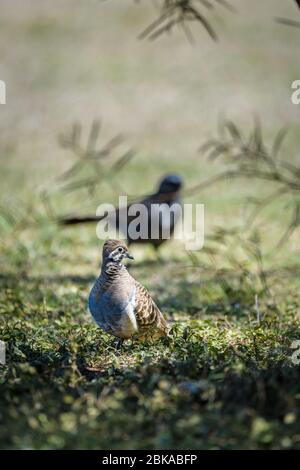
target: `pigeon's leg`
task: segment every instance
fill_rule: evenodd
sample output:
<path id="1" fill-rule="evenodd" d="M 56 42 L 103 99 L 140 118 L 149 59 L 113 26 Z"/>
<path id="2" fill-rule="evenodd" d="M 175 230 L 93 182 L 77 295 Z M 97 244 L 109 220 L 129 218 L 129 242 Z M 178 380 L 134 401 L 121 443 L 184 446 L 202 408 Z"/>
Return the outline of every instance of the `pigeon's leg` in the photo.
<path id="1" fill-rule="evenodd" d="M 115 348 L 116 350 L 120 350 L 124 340 L 123 338 L 118 338 L 114 343 Z"/>

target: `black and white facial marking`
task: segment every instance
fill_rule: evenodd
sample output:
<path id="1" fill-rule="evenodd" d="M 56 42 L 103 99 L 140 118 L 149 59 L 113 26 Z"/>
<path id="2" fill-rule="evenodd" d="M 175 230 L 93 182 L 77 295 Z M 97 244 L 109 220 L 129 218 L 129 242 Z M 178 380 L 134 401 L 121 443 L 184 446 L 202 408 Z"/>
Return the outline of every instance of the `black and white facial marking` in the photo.
<path id="1" fill-rule="evenodd" d="M 123 246 L 119 246 L 111 252 L 108 257 L 111 261 L 118 263 L 121 263 L 122 259 L 126 258 L 133 259 L 134 259 Z"/>

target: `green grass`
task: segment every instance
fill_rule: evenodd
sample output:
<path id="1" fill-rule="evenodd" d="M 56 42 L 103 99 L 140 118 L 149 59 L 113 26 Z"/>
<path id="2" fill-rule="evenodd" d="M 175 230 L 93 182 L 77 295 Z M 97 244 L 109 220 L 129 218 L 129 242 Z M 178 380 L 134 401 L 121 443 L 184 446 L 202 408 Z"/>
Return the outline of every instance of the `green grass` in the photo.
<path id="1" fill-rule="evenodd" d="M 172 260 L 172 244 L 163 251 L 163 263 L 147 262 L 147 255 L 131 268 L 134 275 L 149 288 L 173 325 L 171 338 L 150 346 L 129 341 L 119 353 L 112 346 L 112 339 L 95 326 L 86 308 L 88 292 L 98 268 L 96 262 L 90 263 L 90 252 L 79 243 L 76 230 L 63 235 L 53 227 L 51 234 L 55 242 L 47 244 L 38 229 L 33 233 L 32 248 L 15 256 L 13 251 L 1 251 L 10 263 L 10 270 L 1 273 L 0 315 L 0 337 L 7 345 L 7 365 L 1 368 L 1 391 L 0 404 L 2 425 L 0 434 L 1 448 L 87 448 L 91 449 L 124 448 L 191 448 L 195 449 L 266 448 L 300 448 L 299 393 L 299 368 L 291 362 L 291 342 L 300 337 L 298 284 L 299 271 L 296 267 L 268 273 L 268 281 L 276 300 L 276 308 L 268 295 L 262 295 L 260 303 L 261 319 L 258 323 L 254 305 L 254 292 L 259 290 L 258 284 L 250 285 L 232 271 L 227 272 L 224 285 L 220 275 L 207 267 L 185 268 L 189 263 L 184 254 Z"/>
<path id="2" fill-rule="evenodd" d="M 221 170 L 221 163 L 209 164 L 196 149 L 215 132 L 218 115 L 224 111 L 244 129 L 250 129 L 253 111 L 260 115 L 267 139 L 271 141 L 281 125 L 291 124 L 291 137 L 283 151 L 287 159 L 296 159 L 299 146 L 299 109 L 290 103 L 290 81 L 297 79 L 298 31 L 275 24 L 268 7 L 276 5 L 276 15 L 291 17 L 295 11 L 287 2 L 266 0 L 247 7 L 246 2 L 238 1 L 239 13 L 215 22 L 223 40 L 214 45 L 200 28 L 196 28 L 197 43 L 193 48 L 178 31 L 154 44 L 135 40 L 156 11 L 131 2 L 91 2 L 90 9 L 81 0 L 42 3 L 34 0 L 30 8 L 4 0 L 0 34 L 2 77 L 8 84 L 7 106 L 0 109 L 1 140 L 0 205 L 19 220 L 26 211 L 26 224 L 18 227 L 0 215 L 0 337 L 7 345 L 7 364 L 0 367 L 0 447 L 17 449 L 127 449 L 132 448 L 163 449 L 300 448 L 299 384 L 300 368 L 291 362 L 292 342 L 300 339 L 299 239 L 296 233 L 280 251 L 272 251 L 289 218 L 286 205 L 277 203 L 267 209 L 260 219 L 261 245 L 267 287 L 263 281 L 260 267 L 235 239 L 227 243 L 215 257 L 200 253 L 194 266 L 180 243 L 174 241 L 162 248 L 160 263 L 149 248 L 133 248 L 136 261 L 130 269 L 133 275 L 148 288 L 172 325 L 172 338 L 150 345 L 128 342 L 120 353 L 113 350 L 112 339 L 95 326 L 87 309 L 88 292 L 99 270 L 101 247 L 93 226 L 63 230 L 50 223 L 40 199 L 40 187 L 48 189 L 55 213 L 94 211 L 98 203 L 116 201 L 116 193 L 107 185 L 101 186 L 93 199 L 84 190 L 71 195 L 58 193 L 55 178 L 71 165 L 73 156 L 57 146 L 57 134 L 67 131 L 73 120 L 81 120 L 85 139 L 92 119 L 103 117 L 102 144 L 119 132 L 125 133 L 126 145 L 137 148 L 137 155 L 116 179 L 131 196 L 150 191 L 164 172 L 175 171 L 182 174 L 188 187 Z M 246 197 L 266 195 L 267 184 L 226 182 L 187 201 L 206 203 L 206 241 L 216 225 L 228 228 L 243 224 Z M 258 294 L 260 318 L 254 304 Z"/>

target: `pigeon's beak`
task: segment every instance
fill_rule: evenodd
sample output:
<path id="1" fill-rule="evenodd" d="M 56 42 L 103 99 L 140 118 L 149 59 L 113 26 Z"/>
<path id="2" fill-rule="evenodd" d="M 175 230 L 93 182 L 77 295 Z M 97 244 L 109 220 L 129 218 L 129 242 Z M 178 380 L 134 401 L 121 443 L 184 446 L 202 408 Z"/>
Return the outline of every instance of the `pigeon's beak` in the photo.
<path id="1" fill-rule="evenodd" d="M 126 255 L 127 258 L 133 260 L 134 260 L 134 257 L 130 254 L 127 252 Z"/>

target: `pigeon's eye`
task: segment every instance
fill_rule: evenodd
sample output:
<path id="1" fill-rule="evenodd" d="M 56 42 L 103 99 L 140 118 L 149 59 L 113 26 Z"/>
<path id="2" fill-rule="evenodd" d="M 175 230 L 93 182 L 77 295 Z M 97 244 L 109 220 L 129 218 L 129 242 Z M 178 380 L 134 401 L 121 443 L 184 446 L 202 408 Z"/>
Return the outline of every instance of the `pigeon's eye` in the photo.
<path id="1" fill-rule="evenodd" d="M 119 247 L 118 250 L 118 252 L 122 252 L 123 251 L 122 247 Z"/>

